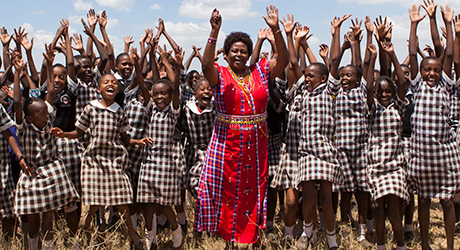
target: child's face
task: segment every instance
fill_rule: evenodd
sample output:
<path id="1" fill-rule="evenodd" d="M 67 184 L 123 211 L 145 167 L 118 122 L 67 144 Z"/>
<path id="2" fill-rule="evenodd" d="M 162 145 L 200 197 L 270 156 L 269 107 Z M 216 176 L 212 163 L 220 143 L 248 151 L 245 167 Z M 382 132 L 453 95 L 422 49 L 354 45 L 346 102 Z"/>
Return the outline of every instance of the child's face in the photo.
<path id="1" fill-rule="evenodd" d="M 154 102 L 157 107 L 161 110 L 165 109 L 170 103 L 171 101 L 171 90 L 169 85 L 165 83 L 160 82 L 153 85 L 152 90 L 152 97 Z"/>
<path id="2" fill-rule="evenodd" d="M 442 73 L 442 65 L 440 61 L 439 60 L 431 59 L 426 59 L 421 66 L 421 72 L 422 80 L 426 82 L 430 87 L 433 87 L 440 81 Z"/>
<path id="3" fill-rule="evenodd" d="M 213 94 L 211 86 L 207 80 L 203 80 L 199 82 L 195 92 L 194 95 L 198 102 L 198 107 L 202 110 L 206 109 L 210 103 L 212 99 Z"/>
<path id="4" fill-rule="evenodd" d="M 8 100 L 8 96 L 6 92 L 1 90 L 0 91 L 0 103 L 4 108 L 5 110 L 9 110 L 8 109 L 10 105 L 9 101 Z"/>
<path id="5" fill-rule="evenodd" d="M 116 78 L 112 75 L 108 74 L 109 75 L 105 75 L 101 78 L 98 90 L 101 93 L 102 97 L 106 103 L 109 103 L 114 101 L 116 95 L 119 91 L 118 86 L 118 82 Z"/>
<path id="6" fill-rule="evenodd" d="M 402 70 L 404 74 L 404 84 L 405 86 L 409 86 L 410 82 L 410 68 L 406 66 L 401 66 Z M 393 79 L 395 82 L 398 81 L 398 76 L 396 73 L 393 78 Z"/>
<path id="7" fill-rule="evenodd" d="M 87 83 L 91 80 L 92 72 L 92 66 L 91 61 L 87 58 L 82 58 L 80 61 L 80 67 L 77 73 L 77 77 L 84 82 Z"/>
<path id="8" fill-rule="evenodd" d="M 66 86 L 67 73 L 65 68 L 60 66 L 57 66 L 53 67 L 53 80 L 55 93 L 61 93 L 64 89 Z"/>
<path id="9" fill-rule="evenodd" d="M 352 89 L 356 87 L 358 83 L 358 79 L 356 70 L 354 67 L 350 66 L 345 66 L 347 67 L 344 67 L 340 73 L 340 74 L 342 89 L 346 91 L 347 90 Z"/>
<path id="10" fill-rule="evenodd" d="M 198 72 L 194 72 L 190 77 L 188 83 L 189 87 L 193 87 L 196 82 L 200 79 L 200 74 Z"/>
<path id="11" fill-rule="evenodd" d="M 376 98 L 380 104 L 386 107 L 390 104 L 393 99 L 394 94 L 394 90 L 390 84 L 385 80 L 381 80 L 377 82 L 376 83 Z"/>
<path id="12" fill-rule="evenodd" d="M 37 128 L 42 129 L 44 128 L 49 120 L 49 115 L 48 110 L 46 104 L 42 101 L 36 101 L 34 102 L 28 106 L 29 115 L 25 117 L 28 123 L 30 123 L 34 124 Z"/>
<path id="13" fill-rule="evenodd" d="M 321 74 L 319 66 L 315 65 L 309 65 L 305 70 L 304 77 L 305 75 L 305 81 L 304 81 L 307 86 L 307 91 L 311 92 L 322 83 L 326 81 L 327 77 L 327 76 Z"/>
<path id="14" fill-rule="evenodd" d="M 132 73 L 133 69 L 133 65 L 129 56 L 127 55 L 125 55 L 120 58 L 119 57 L 119 61 L 116 65 L 116 68 L 118 72 L 123 79 L 129 79 Z"/>

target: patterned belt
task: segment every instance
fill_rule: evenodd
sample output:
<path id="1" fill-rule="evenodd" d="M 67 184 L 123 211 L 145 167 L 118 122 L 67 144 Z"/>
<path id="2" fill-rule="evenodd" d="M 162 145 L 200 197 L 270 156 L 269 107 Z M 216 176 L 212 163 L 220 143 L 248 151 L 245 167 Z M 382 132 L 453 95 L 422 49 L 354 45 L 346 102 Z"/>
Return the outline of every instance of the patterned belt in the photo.
<path id="1" fill-rule="evenodd" d="M 233 124 L 242 124 L 246 125 L 250 124 L 254 124 L 265 121 L 267 117 L 267 115 L 265 111 L 264 113 L 255 115 L 242 116 L 228 115 L 220 113 L 217 113 L 217 115 L 216 119 L 222 122 Z"/>

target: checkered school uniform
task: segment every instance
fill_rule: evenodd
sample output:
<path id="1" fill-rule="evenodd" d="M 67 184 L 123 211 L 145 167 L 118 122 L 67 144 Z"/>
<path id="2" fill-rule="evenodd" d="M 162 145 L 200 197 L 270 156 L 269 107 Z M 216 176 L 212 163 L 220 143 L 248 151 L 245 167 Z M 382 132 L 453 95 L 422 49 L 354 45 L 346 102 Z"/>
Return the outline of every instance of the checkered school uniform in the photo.
<path id="1" fill-rule="evenodd" d="M 363 79 L 356 87 L 346 91 L 340 90 L 335 99 L 336 103 L 334 112 L 335 116 L 335 139 L 334 143 L 339 153 L 338 159 L 341 165 L 342 183 L 339 185 L 333 185 L 333 190 L 338 191 L 353 192 L 357 190 L 368 192 L 369 188 L 366 169 L 367 165 L 367 158 L 366 151 L 368 139 L 368 121 L 367 116 L 368 112 L 366 83 Z"/>
<path id="2" fill-rule="evenodd" d="M 310 181 L 323 180 L 338 184 L 340 180 L 340 165 L 337 159 L 337 151 L 333 144 L 335 122 L 334 121 L 334 101 L 333 97 L 339 89 L 339 83 L 331 78 L 330 83 L 324 83 L 315 88 L 311 93 L 305 89 L 302 94 L 301 123 L 301 130 L 299 144 L 299 171 L 296 180 L 296 185 L 300 188 L 301 182 Z"/>
<path id="3" fill-rule="evenodd" d="M 407 190 L 407 174 L 404 166 L 405 160 L 401 138 L 403 123 L 402 118 L 409 101 L 403 102 L 396 96 L 395 100 L 387 107 L 382 106 L 376 99 L 370 113 L 370 133 L 368 145 L 368 164 L 367 172 L 369 180 L 369 185 L 372 199 L 375 203 L 378 199 L 388 195 L 394 195 L 408 202 L 409 200 L 409 194 Z"/>
<path id="4" fill-rule="evenodd" d="M 77 101 L 76 108 L 77 120 L 83 112 L 85 108 L 91 101 L 100 99 L 100 95 L 97 90 L 98 83 L 101 77 L 100 71 L 96 67 L 93 71 L 93 79 L 87 84 L 82 81 L 77 77 L 77 83 L 73 82 L 72 80 L 68 81 L 68 86 L 76 89 Z"/>
<path id="5" fill-rule="evenodd" d="M 17 128 L 18 137 L 21 143 L 25 162 L 34 170 L 35 175 L 30 177 L 23 170 L 17 184 L 14 206 L 14 213 L 18 215 L 23 215 L 41 213 L 62 208 L 78 200 L 79 196 L 66 172 L 65 167 L 62 161 L 58 156 L 57 151 L 57 138 L 52 136 L 49 131 L 52 125 L 50 120 L 43 129 L 38 129 L 35 125 L 27 123 L 24 119 L 23 124 L 19 124 Z M 51 117 L 55 109 L 51 105 L 46 102 Z"/>
<path id="6" fill-rule="evenodd" d="M 147 107 L 136 98 L 134 98 L 125 105 L 125 112 L 127 117 L 128 117 L 131 128 L 127 133 L 131 138 L 136 139 L 141 139 L 147 137 L 148 123 L 150 117 Z M 144 155 L 145 146 L 133 145 L 127 145 L 127 147 L 129 158 L 132 164 L 132 167 L 128 169 L 129 176 L 133 187 L 133 192 L 134 198 L 137 194 L 138 178 L 140 169 Z"/>
<path id="7" fill-rule="evenodd" d="M 183 120 L 184 126 L 183 126 L 186 139 L 185 152 L 186 164 L 187 168 L 186 177 L 187 187 L 191 194 L 196 198 L 199 181 L 201 175 L 203 162 L 208 145 L 211 138 L 216 115 L 216 111 L 212 102 L 200 113 L 195 100 L 193 99 L 188 101 L 184 109 L 185 116 Z"/>
<path id="8" fill-rule="evenodd" d="M 286 136 L 281 148 L 280 153 L 279 169 L 275 173 L 272 181 L 270 185 L 274 188 L 288 189 L 289 188 L 297 188 L 296 181 L 296 177 L 298 173 L 298 151 L 301 126 L 302 91 L 305 89 L 304 80 L 304 76 L 302 76 L 287 93 L 288 101 L 287 107 L 289 114 Z"/>
<path id="9" fill-rule="evenodd" d="M 162 111 L 152 104 L 152 108 L 148 132 L 148 136 L 154 139 L 154 142 L 146 148 L 144 159 L 140 169 L 137 198 L 137 202 L 142 203 L 157 203 L 165 206 L 180 205 L 180 193 L 181 187 L 179 170 L 174 158 L 174 154 L 177 154 L 173 139 L 174 132 L 180 110 L 172 108 L 172 103 Z"/>
<path id="10" fill-rule="evenodd" d="M 0 196 L 0 218 L 9 218 L 14 216 L 13 212 L 14 198 L 14 194 L 15 186 L 12 174 L 11 161 L 9 155 L 9 151 L 7 139 L 1 133 L 0 135 Z M 0 104 L 0 131 L 2 132 L 9 129 L 10 127 L 15 126 L 15 124 L 2 106 Z"/>
<path id="11" fill-rule="evenodd" d="M 133 197 L 132 188 L 126 169 L 131 167 L 127 150 L 121 140 L 121 133 L 129 131 L 130 129 L 128 118 L 118 104 L 114 102 L 110 107 L 105 107 L 95 99 L 87 106 L 76 123 L 76 127 L 84 131 L 88 131 L 90 136 L 90 142 L 83 154 L 81 171 L 82 201 L 83 205 L 105 205 L 110 206 L 128 204 L 132 203 Z"/>
<path id="12" fill-rule="evenodd" d="M 185 83 L 184 82 L 181 86 L 180 90 L 181 98 L 181 107 L 185 107 L 187 105 L 188 101 L 192 99 L 193 96 L 194 98 L 194 90 Z"/>
<path id="13" fill-rule="evenodd" d="M 81 178 L 80 174 L 81 170 L 81 157 L 83 153 L 84 149 L 82 144 L 79 139 L 57 138 L 57 148 L 59 156 L 62 160 L 68 174 L 78 193 L 81 194 Z M 61 93 L 57 94 L 55 99 L 54 106 L 57 110 L 57 117 L 60 111 L 65 115 L 76 115 L 77 100 L 79 85 L 72 80 L 68 75 L 67 78 L 67 88 Z M 65 105 L 72 106 L 73 103 L 75 110 L 75 114 L 70 114 L 64 113 L 66 109 L 59 111 L 59 105 Z M 47 81 L 45 81 L 40 90 L 44 95 L 47 87 Z M 69 119 L 68 123 L 74 126 L 75 121 L 76 117 L 73 117 L 73 119 Z M 59 127 L 65 131 L 67 128 Z M 53 125 L 56 126 L 56 119 Z"/>
<path id="14" fill-rule="evenodd" d="M 411 145 L 411 157 L 408 169 L 408 178 L 409 184 L 416 192 L 420 198 L 428 198 L 449 199 L 460 190 L 460 153 L 457 135 L 452 127 L 451 112 L 451 100 L 454 83 L 448 76 L 443 73 L 442 80 L 433 87 L 428 86 L 421 78 L 420 74 L 412 81 L 411 86 L 414 93 L 413 97 L 414 105 L 414 112 L 411 118 L 412 130 Z"/>

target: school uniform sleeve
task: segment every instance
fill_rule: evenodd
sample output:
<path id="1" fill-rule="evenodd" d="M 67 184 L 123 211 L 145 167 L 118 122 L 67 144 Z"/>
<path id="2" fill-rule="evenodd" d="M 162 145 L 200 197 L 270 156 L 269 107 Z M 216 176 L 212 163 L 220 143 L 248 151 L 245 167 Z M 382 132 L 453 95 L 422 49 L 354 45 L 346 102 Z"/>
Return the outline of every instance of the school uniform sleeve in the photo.
<path id="1" fill-rule="evenodd" d="M 131 127 L 129 123 L 129 119 L 125 112 L 124 111 L 121 117 L 119 127 L 120 125 L 121 131 L 122 132 L 127 132 L 132 129 L 131 128 Z"/>
<path id="2" fill-rule="evenodd" d="M 395 106 L 398 110 L 402 118 L 405 113 L 409 104 L 410 103 L 408 98 L 406 97 L 405 96 L 404 100 L 401 100 L 398 95 L 395 95 L 394 102 Z"/>
<path id="3" fill-rule="evenodd" d="M 417 91 L 419 87 L 422 80 L 420 72 L 418 72 L 416 77 L 412 80 L 410 80 L 410 86 L 412 91 L 415 92 Z"/>
<path id="4" fill-rule="evenodd" d="M 91 112 L 92 108 L 91 105 L 87 105 L 77 121 L 75 125 L 75 127 L 80 129 L 84 131 L 87 131 L 90 125 Z"/>
<path id="5" fill-rule="evenodd" d="M 45 101 L 46 107 L 47 105 L 47 110 L 50 116 L 50 120 L 51 122 L 55 120 L 54 119 L 56 115 L 56 110 L 54 106 L 47 101 Z"/>
<path id="6" fill-rule="evenodd" d="M 70 92 L 76 96 L 77 94 L 78 85 L 79 85 L 77 81 L 77 83 L 72 80 L 68 75 L 67 78 L 67 87 Z"/>
<path id="7" fill-rule="evenodd" d="M 330 92 L 330 94 L 335 95 L 337 95 L 340 89 L 340 79 L 338 79 L 334 78 L 331 74 L 329 74 L 328 81 L 328 88 Z"/>
<path id="8" fill-rule="evenodd" d="M 0 106 L 0 131 L 3 131 L 10 128 L 10 127 L 15 126 L 15 123 L 7 113 L 3 106 Z"/>
<path id="9" fill-rule="evenodd" d="M 173 115 L 178 116 L 179 116 L 181 109 L 180 105 L 177 109 L 174 109 L 174 107 L 171 101 L 170 108 L 171 110 Z"/>
<path id="10" fill-rule="evenodd" d="M 446 72 L 442 71 L 441 82 L 441 83 L 446 90 L 450 93 L 453 94 L 454 90 L 454 85 L 455 87 L 456 82 L 446 74 L 444 73 Z"/>
<path id="11" fill-rule="evenodd" d="M 305 80 L 305 76 L 303 75 L 296 81 L 298 82 L 294 83 L 293 87 L 286 92 L 286 96 L 288 101 L 295 97 L 298 91 L 300 91 L 300 89 Z"/>

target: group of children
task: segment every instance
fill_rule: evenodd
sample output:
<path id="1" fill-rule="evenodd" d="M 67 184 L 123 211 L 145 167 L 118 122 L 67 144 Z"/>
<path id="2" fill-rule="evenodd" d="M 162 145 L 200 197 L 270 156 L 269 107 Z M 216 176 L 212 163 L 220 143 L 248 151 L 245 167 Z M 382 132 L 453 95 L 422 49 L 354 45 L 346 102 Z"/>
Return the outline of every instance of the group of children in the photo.
<path id="1" fill-rule="evenodd" d="M 169 222 L 173 238 L 173 248 L 180 248 L 187 228 L 185 201 L 186 190 L 195 197 L 216 114 L 213 102 L 213 86 L 195 70 L 186 73 L 193 58 L 202 59 L 196 47 L 183 64 L 184 52 L 167 33 L 163 20 L 159 20 L 158 31 L 147 30 L 140 42 L 140 51 L 130 47 L 131 37 L 125 37 L 125 51 L 115 57 L 106 29 L 107 19 L 105 10 L 100 16 L 90 9 L 86 20 L 81 20 L 88 39 L 86 51 L 79 35 L 70 36 L 68 20 L 62 19 L 54 39 L 46 48 L 42 68 L 38 74 L 31 54 L 33 43 L 21 27 L 11 37 L 3 27 L 2 34 L 4 72 L 1 77 L 0 104 L 0 127 L 5 140 L 0 140 L 2 153 L 0 212 L 3 232 L 7 240 L 14 235 L 15 216 L 21 217 L 22 229 L 27 233 L 29 249 L 38 249 L 40 225 L 43 249 L 53 249 L 53 218 L 56 210 L 63 210 L 71 234 L 90 232 L 91 223 L 101 207 L 116 207 L 126 222 L 132 247 L 152 249 L 156 246 L 156 226 Z M 267 236 L 274 231 L 273 221 L 278 193 L 284 208 L 285 241 L 292 241 L 299 200 L 303 200 L 300 215 L 303 220 L 302 234 L 295 245 L 300 249 L 306 249 L 316 241 L 318 211 L 326 232 L 327 244 L 330 249 L 338 249 L 335 224 L 340 195 L 340 217 L 343 224 L 348 224 L 351 218 L 351 198 L 354 193 L 358 208 L 358 241 L 367 248 L 372 246 L 365 237 L 375 226 L 378 249 L 385 249 L 385 218 L 390 220 L 398 249 L 405 249 L 405 240 L 413 238 L 412 218 L 415 193 L 418 197 L 418 215 L 423 249 L 429 249 L 429 211 L 432 197 L 439 199 L 443 208 L 448 250 L 453 248 L 455 217 L 454 195 L 460 190 L 460 154 L 455 125 L 460 117 L 459 101 L 460 51 L 460 16 L 455 17 L 450 7 L 440 8 L 445 26 L 445 47 L 441 44 L 436 23 L 436 5 L 428 0 L 422 6 L 429 16 L 434 47 L 427 56 L 418 48 L 417 25 L 425 16 L 419 15 L 420 7 L 414 6 L 409 11 L 411 26 L 409 41 L 409 54 L 402 64 L 398 61 L 391 42 L 392 26 L 386 19 L 377 18 L 373 25 L 368 16 L 365 20 L 366 38 L 365 57 L 361 59 L 362 20 L 352 20 L 351 30 L 346 34 L 344 43 L 340 45 L 340 28 L 351 15 L 335 17 L 331 23 L 332 40 L 330 45 L 321 44 L 320 55 L 325 63 L 317 62 L 308 44 L 309 30 L 306 26 L 297 25 L 292 15 L 282 19 L 291 61 L 284 72 L 274 82 L 268 107 L 270 186 L 267 199 Z M 269 40 L 275 57 L 276 49 L 272 31 L 261 28 L 250 63 L 258 62 L 263 41 Z M 13 179 L 13 167 L 7 143 L 16 157 L 22 172 L 16 184 Z M 141 212 L 145 221 L 145 239 L 141 239 L 137 231 L 137 220 Z M 351 64 L 339 68 L 344 51 L 351 48 Z M 56 51 L 65 54 L 66 65 L 53 64 Z M 175 54 L 158 44 L 161 34 L 167 39 Z M 94 33 L 98 22 L 104 40 L 99 40 Z M 374 70 L 378 54 L 380 71 Z M 22 58 L 22 47 L 26 51 L 27 62 Z M 82 205 L 88 205 L 87 213 L 82 214 Z M 10 40 L 17 44 L 10 52 Z M 93 45 L 98 50 L 99 58 L 93 52 Z M 350 232 L 344 227 L 342 237 Z M 424 58 L 418 65 L 418 54 Z M 84 244 L 76 239 L 73 244 Z"/>

